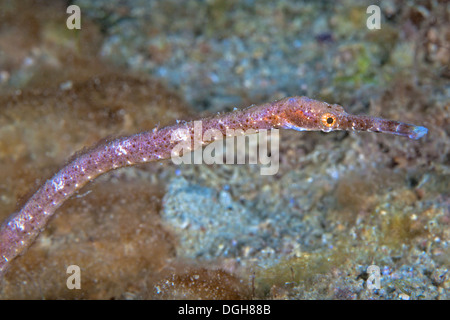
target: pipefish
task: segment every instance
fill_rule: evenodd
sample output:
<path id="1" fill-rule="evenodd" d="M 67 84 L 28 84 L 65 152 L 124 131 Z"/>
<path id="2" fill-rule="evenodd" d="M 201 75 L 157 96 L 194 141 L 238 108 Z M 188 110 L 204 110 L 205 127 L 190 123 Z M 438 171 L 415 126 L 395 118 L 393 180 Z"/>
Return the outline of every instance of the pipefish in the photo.
<path id="1" fill-rule="evenodd" d="M 13 260 L 27 250 L 44 229 L 55 212 L 65 201 L 90 181 L 103 174 L 115 169 L 158 160 L 169 159 L 174 148 L 180 141 L 190 138 L 194 142 L 194 122 L 179 122 L 174 125 L 105 142 L 92 148 L 76 157 L 42 185 L 18 211 L 10 215 L 0 226 L 0 277 L 4 274 Z M 363 131 L 387 133 L 406 137 L 417 140 L 427 134 L 427 128 L 392 120 L 361 115 L 347 114 L 342 106 L 315 100 L 305 97 L 289 97 L 274 102 L 251 106 L 245 109 L 201 119 L 202 126 L 201 143 L 190 145 L 191 150 L 204 146 L 214 141 L 204 139 L 203 133 L 209 130 L 214 130 L 220 134 L 222 138 L 244 131 L 257 132 L 261 130 L 280 129 L 291 129 L 299 131 L 320 131 L 327 132 L 339 130 L 352 131 Z M 174 139 L 181 128 L 185 135 Z"/>

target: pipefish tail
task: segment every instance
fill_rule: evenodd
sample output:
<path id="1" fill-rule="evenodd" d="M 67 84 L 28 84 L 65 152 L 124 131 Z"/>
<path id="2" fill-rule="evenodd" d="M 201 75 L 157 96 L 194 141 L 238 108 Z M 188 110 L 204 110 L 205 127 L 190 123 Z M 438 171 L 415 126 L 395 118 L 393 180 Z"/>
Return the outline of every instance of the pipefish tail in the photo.
<path id="1" fill-rule="evenodd" d="M 189 122 L 180 122 L 175 125 L 112 140 L 96 146 L 75 158 L 42 185 L 34 195 L 26 202 L 22 208 L 8 217 L 0 227 L 0 277 L 4 274 L 13 260 L 25 252 L 45 228 L 57 209 L 69 198 L 90 181 L 103 174 L 115 169 L 158 160 L 169 159 L 174 148 L 180 141 L 190 138 L 194 142 L 194 121 Z M 304 97 L 290 97 L 281 100 L 260 105 L 255 105 L 245 109 L 201 119 L 203 133 L 209 130 L 215 130 L 222 138 L 235 135 L 243 131 L 248 130 L 254 133 L 260 130 L 281 129 L 291 129 L 299 131 L 322 131 L 327 132 L 339 130 L 389 133 L 414 139 L 418 139 L 426 135 L 428 130 L 424 127 L 373 117 L 347 114 L 340 105 L 318 101 Z M 201 133 L 201 145 L 191 144 L 189 151 L 213 142 L 203 138 Z"/>

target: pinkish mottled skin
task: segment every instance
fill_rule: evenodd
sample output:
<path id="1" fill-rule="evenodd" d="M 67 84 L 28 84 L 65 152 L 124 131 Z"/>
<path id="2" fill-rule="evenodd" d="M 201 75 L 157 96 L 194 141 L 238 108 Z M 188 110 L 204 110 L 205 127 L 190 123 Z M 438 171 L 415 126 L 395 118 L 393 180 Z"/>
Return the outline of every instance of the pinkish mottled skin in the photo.
<path id="1" fill-rule="evenodd" d="M 179 129 L 188 129 L 193 142 L 194 122 L 186 122 L 156 130 L 116 139 L 95 147 L 76 158 L 43 184 L 39 189 L 25 204 L 20 210 L 14 213 L 4 221 L 0 228 L 0 277 L 2 277 L 13 260 L 26 251 L 44 229 L 55 212 L 66 200 L 90 181 L 102 174 L 118 168 L 170 158 L 172 149 L 180 141 L 171 141 L 172 134 Z M 281 128 L 302 131 L 322 131 L 326 132 L 338 130 L 368 131 L 389 133 L 416 139 L 420 138 L 428 132 L 426 128 L 389 120 L 367 116 L 359 116 L 347 114 L 341 106 L 313 100 L 306 97 L 293 97 L 258 106 L 252 106 L 243 110 L 239 110 L 209 118 L 201 119 L 203 132 L 209 129 L 219 130 L 223 138 L 231 129 L 254 130 Z M 200 146 L 204 146 L 212 141 L 204 141 Z M 192 144 L 192 149 L 199 147 Z"/>

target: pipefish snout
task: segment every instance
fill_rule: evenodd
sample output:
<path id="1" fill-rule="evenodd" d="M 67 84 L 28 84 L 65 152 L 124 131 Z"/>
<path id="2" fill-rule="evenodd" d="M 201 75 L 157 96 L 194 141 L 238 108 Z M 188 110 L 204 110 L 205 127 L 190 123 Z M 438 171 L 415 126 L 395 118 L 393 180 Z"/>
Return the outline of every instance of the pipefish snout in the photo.
<path id="1" fill-rule="evenodd" d="M 118 168 L 171 158 L 171 152 L 179 141 L 171 139 L 178 135 L 179 139 L 189 139 L 195 141 L 194 121 L 189 122 L 180 122 L 172 126 L 120 138 L 99 145 L 77 156 L 38 189 L 20 210 L 10 215 L 0 227 L 0 276 L 4 274 L 11 262 L 18 256 L 24 253 L 46 226 L 55 212 L 66 200 L 90 181 L 105 173 Z M 395 121 L 372 117 L 347 114 L 341 106 L 302 97 L 291 97 L 277 101 L 207 118 L 201 119 L 203 133 L 209 130 L 215 130 L 222 138 L 235 135 L 243 131 L 249 130 L 253 133 L 265 129 L 281 128 L 302 131 L 321 131 L 328 132 L 337 130 L 381 132 L 404 136 L 416 140 L 427 134 L 427 128 Z M 202 133 L 200 146 L 205 146 L 213 141 L 205 139 Z M 191 150 L 197 147 L 193 144 Z M 179 135 L 180 130 L 185 133 Z"/>

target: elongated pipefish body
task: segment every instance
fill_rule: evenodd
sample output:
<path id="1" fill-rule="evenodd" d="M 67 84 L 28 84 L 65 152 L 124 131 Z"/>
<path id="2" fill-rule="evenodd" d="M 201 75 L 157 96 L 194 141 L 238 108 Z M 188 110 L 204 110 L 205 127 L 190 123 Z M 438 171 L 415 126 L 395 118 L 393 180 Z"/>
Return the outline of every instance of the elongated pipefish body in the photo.
<path id="1" fill-rule="evenodd" d="M 181 122 L 175 125 L 116 139 L 94 147 L 74 159 L 43 184 L 21 209 L 14 213 L 4 221 L 0 228 L 0 277 L 4 274 L 13 259 L 24 253 L 46 226 L 56 210 L 70 197 L 90 181 L 102 174 L 118 168 L 170 158 L 173 148 L 182 140 L 190 139 L 195 142 L 194 120 L 190 122 Z M 427 134 L 427 128 L 395 121 L 372 117 L 347 114 L 341 106 L 314 100 L 304 97 L 291 97 L 277 101 L 202 119 L 202 133 L 214 128 L 223 137 L 230 136 L 230 132 L 240 132 L 252 129 L 254 133 L 264 129 L 292 129 L 300 131 L 321 131 L 328 132 L 336 130 L 382 132 L 418 139 Z M 201 133 L 201 146 L 192 144 L 190 150 L 212 143 L 204 139 Z M 188 133 L 175 139 L 180 129 Z"/>

